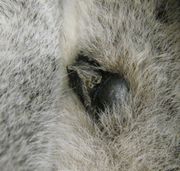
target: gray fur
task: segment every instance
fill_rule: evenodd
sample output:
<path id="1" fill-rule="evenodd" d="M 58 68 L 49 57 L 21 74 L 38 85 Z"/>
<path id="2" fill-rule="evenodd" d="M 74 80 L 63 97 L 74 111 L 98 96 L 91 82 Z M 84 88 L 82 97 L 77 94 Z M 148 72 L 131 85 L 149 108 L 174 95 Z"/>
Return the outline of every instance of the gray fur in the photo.
<path id="1" fill-rule="evenodd" d="M 111 0 L 63 0 L 0 0 L 0 7 L 0 171 L 23 171 L 40 170 L 79 171 L 170 171 L 176 171 L 180 170 L 180 84 L 180 35 L 179 4 L 178 0 L 162 0 L 158 1 L 152 0 Z M 100 118 L 103 129 L 99 128 L 88 116 L 79 100 L 68 85 L 66 66 L 71 65 L 80 51 L 98 61 L 108 71 L 123 74 L 130 84 L 130 91 L 129 100 L 118 106 L 118 104 L 112 109 L 107 108 Z"/>

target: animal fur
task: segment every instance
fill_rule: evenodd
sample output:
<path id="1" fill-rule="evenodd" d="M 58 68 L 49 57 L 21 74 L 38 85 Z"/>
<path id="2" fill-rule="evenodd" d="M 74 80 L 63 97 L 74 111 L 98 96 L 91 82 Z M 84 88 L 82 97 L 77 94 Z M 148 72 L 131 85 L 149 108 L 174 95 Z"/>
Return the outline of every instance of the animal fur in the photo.
<path id="1" fill-rule="evenodd" d="M 110 0 L 0 0 L 0 7 L 0 171 L 112 171 L 180 171 L 180 68 L 180 23 L 179 16 L 180 12 L 178 0 Z M 78 98 L 68 85 L 67 65 L 72 64 L 80 52 L 96 60 L 110 72 L 123 74 L 130 84 L 129 100 L 120 106 L 115 106 L 111 109 L 107 108 L 100 118 L 102 129 L 90 119 Z"/>

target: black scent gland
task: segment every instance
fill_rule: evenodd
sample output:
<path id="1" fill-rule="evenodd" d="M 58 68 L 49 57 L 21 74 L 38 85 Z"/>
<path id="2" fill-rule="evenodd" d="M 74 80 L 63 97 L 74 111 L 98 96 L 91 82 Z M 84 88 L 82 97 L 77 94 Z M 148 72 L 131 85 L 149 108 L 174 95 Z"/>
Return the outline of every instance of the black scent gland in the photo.
<path id="1" fill-rule="evenodd" d="M 69 76 L 69 84 L 77 95 L 89 114 L 94 116 L 92 117 L 94 118 L 98 118 L 94 115 L 98 115 L 99 111 L 104 111 L 106 106 L 110 107 L 115 103 L 120 104 L 125 100 L 126 100 L 129 89 L 128 83 L 127 82 L 123 77 L 116 73 L 113 73 L 106 71 L 106 69 L 102 67 L 95 61 L 85 56 L 80 55 L 77 59 L 74 64 L 70 65 L 67 67 L 67 71 Z"/>
<path id="2" fill-rule="evenodd" d="M 104 73 L 102 81 L 96 88 L 93 93 L 92 100 L 92 104 L 95 109 L 96 107 L 96 110 L 100 110 L 99 109 L 103 111 L 104 110 L 106 106 L 113 107 L 111 106 L 115 103 L 118 104 L 122 104 L 123 102 L 123 101 L 127 100 L 129 90 L 128 86 L 129 87 L 126 80 L 117 74 Z"/>

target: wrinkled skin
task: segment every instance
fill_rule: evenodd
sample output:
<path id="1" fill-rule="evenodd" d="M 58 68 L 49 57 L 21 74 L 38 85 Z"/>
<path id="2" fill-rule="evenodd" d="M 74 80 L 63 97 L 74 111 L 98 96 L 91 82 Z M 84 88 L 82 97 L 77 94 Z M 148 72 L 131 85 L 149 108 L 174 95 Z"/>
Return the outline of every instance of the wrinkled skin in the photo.
<path id="1" fill-rule="evenodd" d="M 180 171 L 180 60 L 180 12 L 178 0 L 111 0 L 12 0 L 0 0 L 0 7 L 0 171 L 7 171 L 118 171 Z M 108 73 L 114 73 L 128 82 L 128 88 L 119 89 L 117 93 L 115 86 L 117 82 L 108 83 L 113 91 L 119 95 L 124 89 L 124 93 L 115 100 L 108 98 L 110 105 L 104 106 L 104 110 L 98 111 L 98 119 L 93 117 L 94 113 L 88 110 L 83 102 L 88 100 L 88 96 L 83 96 L 84 101 L 79 98 L 78 93 L 73 90 L 67 69 L 75 63 L 80 53 L 96 61 L 101 69 Z M 104 101 L 103 92 L 98 95 L 100 100 Z M 75 71 L 81 70 L 77 65 Z M 95 74 L 101 79 L 101 75 Z"/>

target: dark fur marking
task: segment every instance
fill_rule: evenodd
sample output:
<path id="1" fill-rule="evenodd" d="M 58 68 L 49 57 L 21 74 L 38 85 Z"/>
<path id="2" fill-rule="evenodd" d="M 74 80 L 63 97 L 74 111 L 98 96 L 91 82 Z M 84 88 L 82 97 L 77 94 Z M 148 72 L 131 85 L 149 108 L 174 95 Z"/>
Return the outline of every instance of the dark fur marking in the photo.
<path id="1" fill-rule="evenodd" d="M 156 8 L 155 13 L 156 19 L 163 23 L 167 23 L 168 22 L 167 7 L 167 3 L 160 3 L 162 4 L 158 4 Z"/>

